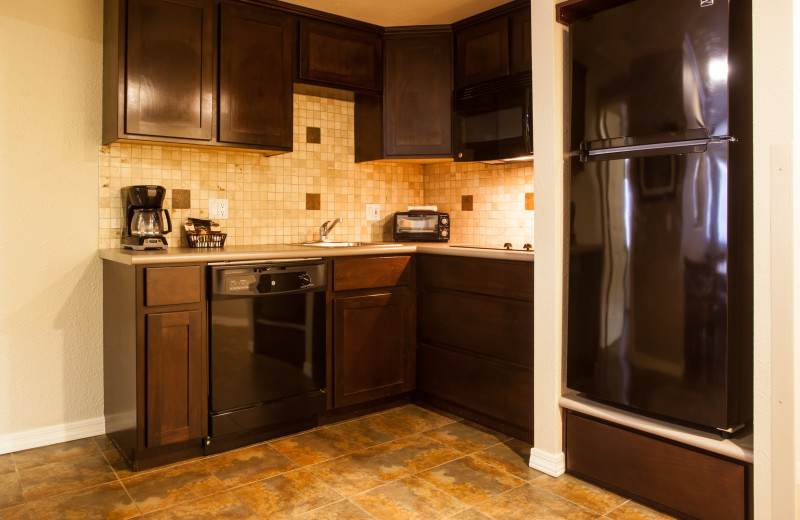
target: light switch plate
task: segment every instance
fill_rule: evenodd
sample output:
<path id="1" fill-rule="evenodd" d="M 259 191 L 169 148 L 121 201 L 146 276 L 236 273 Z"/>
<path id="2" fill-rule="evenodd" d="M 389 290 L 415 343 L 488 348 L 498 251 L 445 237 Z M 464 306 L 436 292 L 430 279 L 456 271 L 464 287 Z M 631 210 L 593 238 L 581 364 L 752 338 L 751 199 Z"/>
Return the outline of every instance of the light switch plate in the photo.
<path id="1" fill-rule="evenodd" d="M 366 221 L 380 221 L 380 204 L 366 204 Z"/>
<path id="2" fill-rule="evenodd" d="M 228 199 L 209 199 L 209 218 L 214 219 L 228 219 Z"/>

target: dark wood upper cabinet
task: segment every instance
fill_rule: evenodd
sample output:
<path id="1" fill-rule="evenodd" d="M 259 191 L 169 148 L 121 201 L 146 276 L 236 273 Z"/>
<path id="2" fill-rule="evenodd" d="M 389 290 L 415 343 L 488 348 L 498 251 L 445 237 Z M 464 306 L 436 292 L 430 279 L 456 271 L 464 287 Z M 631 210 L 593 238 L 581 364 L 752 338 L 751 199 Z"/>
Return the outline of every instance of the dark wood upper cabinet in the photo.
<path id="1" fill-rule="evenodd" d="M 511 71 L 512 74 L 532 70 L 531 22 L 531 11 L 530 6 L 513 12 L 510 16 L 510 39 L 511 43 L 510 47 Z"/>
<path id="2" fill-rule="evenodd" d="M 298 81 L 343 89 L 372 91 L 379 92 L 382 86 L 382 41 L 380 33 L 365 31 L 350 27 L 303 18 L 299 24 L 299 52 Z"/>
<path id="3" fill-rule="evenodd" d="M 219 140 L 224 143 L 258 145 L 290 151 L 292 147 L 292 68 L 293 16 L 279 11 L 247 5 L 223 3 L 221 7 L 220 29 Z"/>
<path id="4" fill-rule="evenodd" d="M 431 34 L 419 33 L 396 35 L 386 34 L 384 103 L 385 157 L 434 156 L 452 157 L 451 121 L 452 113 L 452 36 L 449 30 Z"/>
<path id="5" fill-rule="evenodd" d="M 515 1 L 459 22 L 453 25 L 455 45 L 455 88 L 459 89 L 475 84 L 500 78 L 508 75 L 531 70 L 531 17 L 530 2 L 526 0 Z"/>
<path id="6" fill-rule="evenodd" d="M 509 19 L 504 16 L 499 18 L 493 19 L 456 31 L 455 36 L 456 61 L 455 68 L 455 84 L 456 88 L 478 83 L 510 74 L 509 45 Z"/>
<path id="7" fill-rule="evenodd" d="M 126 54 L 119 95 L 122 99 L 118 107 L 117 121 L 119 133 L 152 138 L 179 138 L 208 141 L 212 139 L 213 87 L 213 10 L 211 0 L 127 0 L 127 46 L 120 46 Z"/>

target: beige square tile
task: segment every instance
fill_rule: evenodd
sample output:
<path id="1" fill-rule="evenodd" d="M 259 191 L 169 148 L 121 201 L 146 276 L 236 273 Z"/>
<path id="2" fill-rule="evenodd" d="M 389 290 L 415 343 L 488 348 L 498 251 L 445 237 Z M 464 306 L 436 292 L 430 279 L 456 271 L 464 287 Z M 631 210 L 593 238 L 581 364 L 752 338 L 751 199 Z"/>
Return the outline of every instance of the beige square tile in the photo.
<path id="1" fill-rule="evenodd" d="M 409 477 L 376 488 L 350 498 L 354 503 L 377 518 L 384 520 L 436 520 L 450 517 L 461 510 L 466 509 L 466 505 L 454 498 L 414 477 Z"/>
<path id="2" fill-rule="evenodd" d="M 284 456 L 265 444 L 262 444 L 225 453 L 204 459 L 204 462 L 214 475 L 228 487 L 235 487 L 281 474 L 299 467 Z"/>
<path id="3" fill-rule="evenodd" d="M 24 496 L 27 501 L 31 501 L 113 481 L 117 478 L 101 453 L 94 455 L 30 467 L 19 471 L 19 478 Z M 93 441 L 89 439 L 96 450 L 97 448 Z"/>
<path id="4" fill-rule="evenodd" d="M 214 477 L 201 461 L 197 461 L 133 476 L 122 481 L 124 486 L 139 508 L 143 513 L 147 513 L 197 499 L 213 493 L 224 491 L 225 487 L 219 480 Z"/>
<path id="5" fill-rule="evenodd" d="M 235 494 L 253 511 L 261 517 L 276 520 L 293 517 L 341 500 L 341 496 L 327 486 L 317 478 L 303 470 L 297 470 L 251 484 L 234 490 Z"/>

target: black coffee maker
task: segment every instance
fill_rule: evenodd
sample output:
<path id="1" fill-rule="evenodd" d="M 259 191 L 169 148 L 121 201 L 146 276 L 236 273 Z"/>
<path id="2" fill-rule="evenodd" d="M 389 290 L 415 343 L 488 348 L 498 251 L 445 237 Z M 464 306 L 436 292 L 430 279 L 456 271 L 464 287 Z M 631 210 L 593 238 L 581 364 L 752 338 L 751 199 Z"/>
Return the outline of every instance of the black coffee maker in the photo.
<path id="1" fill-rule="evenodd" d="M 142 250 L 149 249 L 167 249 L 167 241 L 164 235 L 172 230 L 170 217 L 168 210 L 161 208 L 167 191 L 164 187 L 152 185 L 139 185 L 122 188 L 122 195 L 125 206 L 125 223 L 122 233 L 121 244 L 124 249 Z M 161 216 L 163 212 L 164 221 Z"/>

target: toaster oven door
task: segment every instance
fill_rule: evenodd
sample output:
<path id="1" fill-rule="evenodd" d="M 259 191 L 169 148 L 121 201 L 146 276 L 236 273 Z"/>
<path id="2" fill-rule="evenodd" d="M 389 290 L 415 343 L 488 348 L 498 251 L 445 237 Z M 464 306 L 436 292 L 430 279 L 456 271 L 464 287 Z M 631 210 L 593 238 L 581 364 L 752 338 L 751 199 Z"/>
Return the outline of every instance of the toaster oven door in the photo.
<path id="1" fill-rule="evenodd" d="M 395 218 L 394 232 L 396 240 L 436 240 L 438 236 L 439 215 L 434 213 L 432 214 L 398 214 Z"/>

